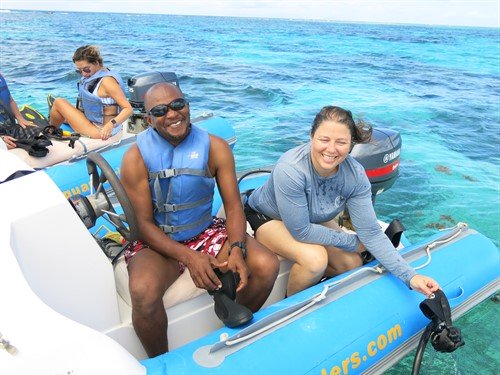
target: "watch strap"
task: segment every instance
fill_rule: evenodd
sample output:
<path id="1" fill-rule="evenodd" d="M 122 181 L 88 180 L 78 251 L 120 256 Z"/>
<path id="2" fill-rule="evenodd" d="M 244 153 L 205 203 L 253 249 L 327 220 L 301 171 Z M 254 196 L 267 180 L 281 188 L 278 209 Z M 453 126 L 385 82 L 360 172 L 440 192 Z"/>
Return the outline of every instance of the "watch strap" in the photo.
<path id="1" fill-rule="evenodd" d="M 230 246 L 230 250 L 229 248 L 228 254 L 230 257 L 231 252 L 234 247 L 238 247 L 241 249 L 244 260 L 245 259 L 247 255 L 247 252 L 246 243 L 242 241 L 235 241 L 237 242 L 233 242 Z"/>

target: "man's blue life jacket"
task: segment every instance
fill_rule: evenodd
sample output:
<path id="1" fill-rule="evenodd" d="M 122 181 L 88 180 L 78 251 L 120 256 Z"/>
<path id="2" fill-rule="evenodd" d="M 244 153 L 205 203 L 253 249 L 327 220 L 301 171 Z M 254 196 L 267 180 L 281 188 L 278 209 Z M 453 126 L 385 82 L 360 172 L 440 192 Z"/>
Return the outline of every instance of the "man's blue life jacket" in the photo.
<path id="1" fill-rule="evenodd" d="M 209 133 L 191 124 L 190 134 L 178 145 L 174 146 L 161 136 L 153 128 L 149 128 L 137 136 L 137 144 L 149 173 L 149 182 L 153 204 L 155 222 L 168 236 L 177 241 L 182 241 L 192 238 L 205 230 L 212 222 L 212 207 L 215 182 L 209 171 L 208 164 L 210 145 Z"/>

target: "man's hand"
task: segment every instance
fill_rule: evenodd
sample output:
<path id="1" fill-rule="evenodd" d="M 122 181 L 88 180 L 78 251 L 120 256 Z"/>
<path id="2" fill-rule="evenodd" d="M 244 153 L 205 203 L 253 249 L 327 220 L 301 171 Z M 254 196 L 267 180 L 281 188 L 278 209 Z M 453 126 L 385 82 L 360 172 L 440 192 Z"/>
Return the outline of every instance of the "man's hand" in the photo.
<path id="1" fill-rule="evenodd" d="M 15 144 L 16 139 L 12 137 L 6 135 L 1 137 L 4 142 L 9 150 L 17 147 L 16 142 Z"/>
<path id="2" fill-rule="evenodd" d="M 428 297 L 434 292 L 439 289 L 439 285 L 436 281 L 429 277 L 422 275 L 415 275 L 410 281 L 410 287 L 415 290 L 423 294 Z"/>
<path id="3" fill-rule="evenodd" d="M 17 119 L 18 121 L 19 126 L 23 128 L 23 129 L 27 127 L 28 126 L 38 126 L 32 122 L 27 120 L 23 117 Z"/>
<path id="4" fill-rule="evenodd" d="M 250 274 L 250 271 L 243 257 L 241 250 L 236 248 L 233 248 L 227 262 L 227 269 L 238 273 L 240 277 L 240 281 L 237 287 L 236 293 L 244 289 L 248 283 L 248 278 Z"/>
<path id="5" fill-rule="evenodd" d="M 227 267 L 228 262 L 220 262 L 214 257 L 207 254 L 198 252 L 188 248 L 189 254 L 188 259 L 185 263 L 186 267 L 189 269 L 191 277 L 196 286 L 196 287 L 211 291 L 219 289 L 222 285 L 221 281 L 218 278 L 213 270 L 215 268 Z"/>

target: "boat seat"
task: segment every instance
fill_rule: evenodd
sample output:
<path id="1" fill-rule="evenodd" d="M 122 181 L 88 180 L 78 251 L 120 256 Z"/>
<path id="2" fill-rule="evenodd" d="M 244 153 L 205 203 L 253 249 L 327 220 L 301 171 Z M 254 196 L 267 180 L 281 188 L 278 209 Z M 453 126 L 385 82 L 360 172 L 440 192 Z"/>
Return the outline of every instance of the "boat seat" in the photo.
<path id="1" fill-rule="evenodd" d="M 63 141 L 51 140 L 52 145 L 48 146 L 49 152 L 45 157 L 33 157 L 25 150 L 20 148 L 16 148 L 9 151 L 17 156 L 33 168 L 45 168 L 68 160 L 72 158 L 81 156 L 91 151 L 97 150 L 103 147 L 119 143 L 122 140 L 123 130 L 122 130 L 105 141 L 98 139 L 93 139 L 85 137 L 80 137 L 75 143 L 75 147 L 71 148 L 68 141 Z"/>

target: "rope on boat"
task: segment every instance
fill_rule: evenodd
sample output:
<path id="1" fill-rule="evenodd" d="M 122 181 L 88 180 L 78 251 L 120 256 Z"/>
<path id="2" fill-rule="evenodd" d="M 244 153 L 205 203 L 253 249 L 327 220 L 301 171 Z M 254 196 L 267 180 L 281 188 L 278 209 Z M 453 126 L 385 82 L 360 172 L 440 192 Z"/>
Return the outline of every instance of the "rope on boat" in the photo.
<path id="1" fill-rule="evenodd" d="M 451 241 L 457 237 L 459 235 L 460 235 L 463 229 L 467 228 L 467 224 L 462 222 L 460 222 L 455 226 L 450 228 L 446 228 L 442 231 L 449 230 L 457 230 L 454 234 L 449 237 L 442 240 L 438 240 L 431 243 L 427 245 L 425 249 L 427 256 L 427 261 L 423 264 L 419 266 L 414 268 L 415 270 L 419 270 L 425 267 L 430 264 L 432 260 L 431 253 L 431 249 L 432 249 L 439 245 L 444 244 Z"/>
<path id="2" fill-rule="evenodd" d="M 311 298 L 310 302 L 307 303 L 301 307 L 287 315 L 275 321 L 265 325 L 253 332 L 233 339 L 229 338 L 223 344 L 223 346 L 232 346 L 252 338 L 273 328 L 274 327 L 287 321 L 308 309 L 312 306 L 326 298 L 328 291 L 334 287 L 344 283 L 361 273 L 372 272 L 380 274 L 384 273 L 387 270 L 380 264 L 373 267 L 364 267 L 351 273 L 345 277 L 329 284 L 325 284 L 321 293 Z M 466 223 L 461 222 L 451 228 L 443 229 L 443 231 L 448 230 L 454 231 L 450 236 L 434 241 L 424 247 L 428 258 L 425 264 L 414 269 L 423 268 L 431 262 L 431 258 L 430 251 L 439 245 L 447 243 L 453 240 L 461 234 L 468 227 Z M 218 343 L 209 351 L 212 353 L 223 348 L 219 345 L 223 343 Z"/>
<path id="3" fill-rule="evenodd" d="M 306 310 L 315 304 L 326 298 L 326 294 L 329 290 L 329 286 L 325 285 L 321 293 L 314 297 L 312 299 L 309 303 L 303 306 L 299 309 L 288 315 L 265 326 L 260 329 L 255 331 L 248 335 L 232 340 L 227 340 L 225 343 L 228 347 L 250 339 L 292 318 L 297 315 Z"/>

